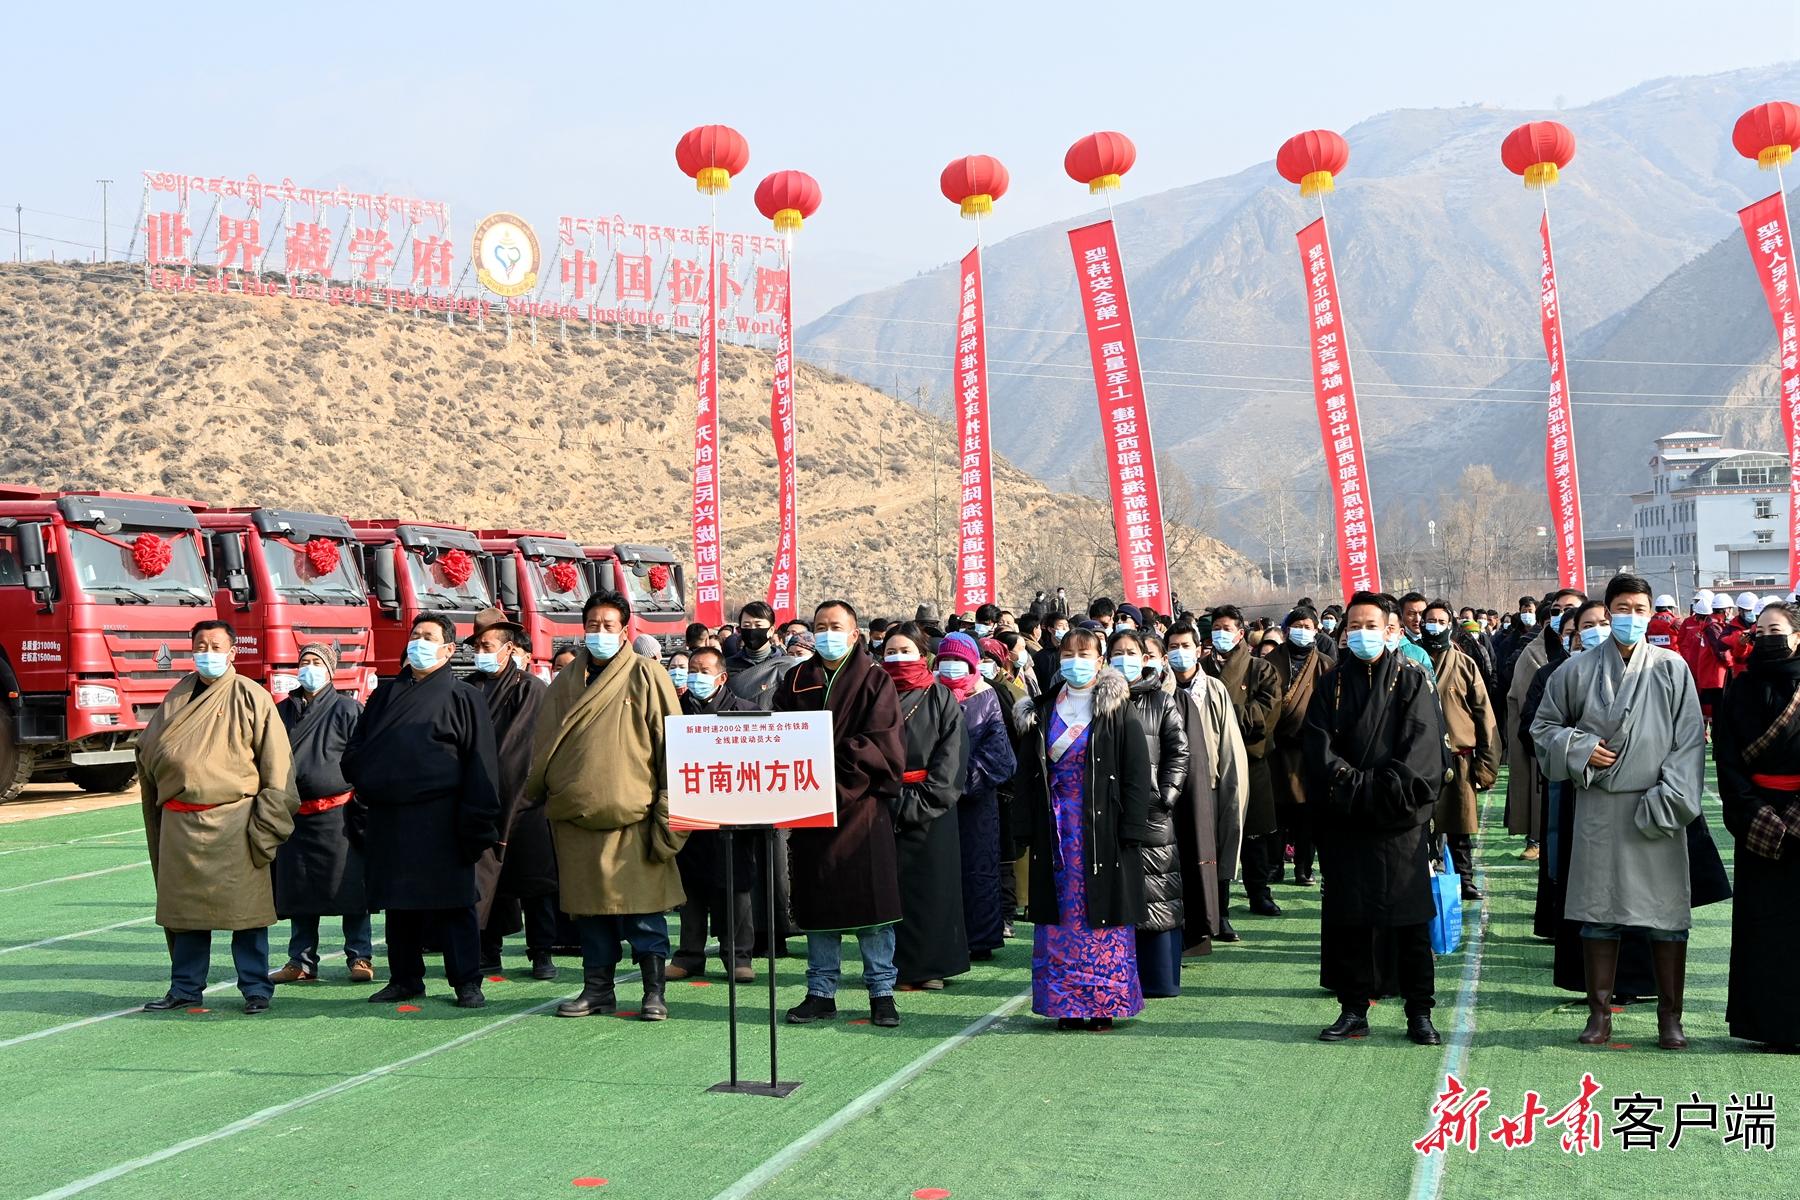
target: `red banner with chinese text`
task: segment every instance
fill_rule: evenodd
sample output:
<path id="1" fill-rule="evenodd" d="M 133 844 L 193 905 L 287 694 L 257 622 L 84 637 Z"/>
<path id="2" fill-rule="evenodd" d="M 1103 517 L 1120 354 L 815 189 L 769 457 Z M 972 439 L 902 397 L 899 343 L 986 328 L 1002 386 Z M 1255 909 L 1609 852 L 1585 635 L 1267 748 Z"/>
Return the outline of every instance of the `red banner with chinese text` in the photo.
<path id="1" fill-rule="evenodd" d="M 715 326 L 716 321 L 717 275 L 715 255 L 708 274 L 706 310 L 700 327 L 696 381 L 697 398 L 692 495 L 692 534 L 695 569 L 694 619 L 714 628 L 723 623 L 719 523 L 717 388 Z"/>
<path id="2" fill-rule="evenodd" d="M 1308 308 L 1309 353 L 1312 361 L 1317 414 L 1321 430 L 1327 479 L 1334 494 L 1340 579 L 1347 596 L 1358 591 L 1380 591 L 1380 576 L 1373 510 L 1345 332 L 1325 222 L 1323 216 L 1297 233 L 1305 277 Z"/>
<path id="3" fill-rule="evenodd" d="M 787 259 L 783 292 L 779 308 L 770 413 L 771 431 L 776 450 L 778 478 L 778 536 L 766 600 L 774 614 L 776 628 L 795 617 L 797 571 L 798 573 L 795 456 L 795 421 L 792 362 L 792 309 L 791 258 Z"/>
<path id="4" fill-rule="evenodd" d="M 1112 508 L 1126 601 L 1165 614 L 1171 607 L 1164 533 L 1149 416 L 1114 223 L 1109 220 L 1069 231 L 1105 438 Z"/>
<path id="5" fill-rule="evenodd" d="M 1800 462 L 1800 339 L 1794 295 L 1795 265 L 1785 196 L 1779 191 L 1738 211 L 1740 220 L 1778 335 L 1778 355 L 1781 371 L 1781 411 L 1790 462 Z M 1800 470 L 1789 471 L 1788 588 L 1800 587 Z"/>
<path id="6" fill-rule="evenodd" d="M 1541 221 L 1542 266 L 1540 304 L 1543 337 L 1549 368 L 1549 400 L 1544 462 L 1551 522 L 1557 538 L 1560 587 L 1582 590 L 1585 586 L 1585 567 L 1581 509 L 1572 408 L 1566 385 L 1563 332 L 1552 250 L 1548 211 Z"/>
<path id="7" fill-rule="evenodd" d="M 980 249 L 977 245 L 961 262 L 958 329 L 955 363 L 961 491 L 956 612 L 971 612 L 983 605 L 997 602 L 997 566 L 985 343 L 985 324 Z"/>

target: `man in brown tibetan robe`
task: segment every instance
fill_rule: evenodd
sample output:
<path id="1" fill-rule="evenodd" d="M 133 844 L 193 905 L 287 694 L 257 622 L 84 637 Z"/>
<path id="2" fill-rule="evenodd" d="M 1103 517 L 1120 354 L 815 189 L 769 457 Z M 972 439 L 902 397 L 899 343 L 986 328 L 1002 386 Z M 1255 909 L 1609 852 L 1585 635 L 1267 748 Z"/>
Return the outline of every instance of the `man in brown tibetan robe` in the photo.
<path id="1" fill-rule="evenodd" d="M 1488 688 L 1475 661 L 1451 645 L 1452 615 L 1447 601 L 1435 600 L 1429 604 L 1423 615 L 1421 644 L 1433 662 L 1446 735 L 1453 758 L 1453 777 L 1443 785 L 1434 816 L 1434 833 L 1447 841 L 1457 871 L 1462 880 L 1461 894 L 1465 901 L 1483 897 L 1474 880 L 1472 856 L 1474 834 L 1478 828 L 1478 794 L 1491 788 L 1497 779 L 1500 753 L 1498 731 Z"/>
<path id="2" fill-rule="evenodd" d="M 289 741 L 269 692 L 235 673 L 236 635 L 230 623 L 213 620 L 196 623 L 191 633 L 195 671 L 177 683 L 147 724 L 137 748 L 141 801 L 156 894 L 156 922 L 166 930 L 171 962 L 171 986 L 164 996 L 143 1006 L 148 1011 L 165 1011 L 199 1003 L 206 984 L 213 930 L 232 930 L 232 954 L 246 1014 L 266 1011 L 273 992 L 268 966 L 268 927 L 276 921 L 271 866 L 280 845 L 292 834 L 298 804 Z"/>
<path id="3" fill-rule="evenodd" d="M 790 840 L 791 893 L 795 922 L 806 932 L 808 944 L 807 995 L 786 1014 L 789 1023 L 804 1024 L 835 1016 L 843 933 L 853 933 L 859 942 L 873 1026 L 891 1028 L 900 1024 L 894 999 L 896 926 L 902 917 L 892 803 L 899 793 L 906 765 L 898 695 L 892 682 L 862 645 L 855 610 L 844 600 L 828 600 L 817 607 L 814 618 L 815 653 L 784 678 L 774 697 L 775 711 L 830 711 L 833 716 L 838 819 L 836 828 L 793 830 Z"/>

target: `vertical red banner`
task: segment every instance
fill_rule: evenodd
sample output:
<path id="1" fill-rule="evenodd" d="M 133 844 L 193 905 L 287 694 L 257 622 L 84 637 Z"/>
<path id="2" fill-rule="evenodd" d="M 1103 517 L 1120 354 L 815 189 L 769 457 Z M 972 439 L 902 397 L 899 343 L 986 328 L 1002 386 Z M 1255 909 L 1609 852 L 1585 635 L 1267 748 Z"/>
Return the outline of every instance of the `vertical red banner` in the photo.
<path id="1" fill-rule="evenodd" d="M 997 602 L 997 564 L 985 348 L 985 324 L 980 249 L 977 245 L 961 261 L 958 332 L 955 362 L 961 490 L 956 612 L 971 612 L 983 605 Z"/>
<path id="2" fill-rule="evenodd" d="M 1333 508 L 1336 515 L 1338 567 L 1346 596 L 1359 591 L 1380 591 L 1380 574 L 1372 502 L 1345 331 L 1325 221 L 1322 216 L 1296 234 L 1306 279 L 1309 349 L 1314 377 L 1316 409 L 1322 435 L 1326 476 L 1333 493 Z"/>
<path id="3" fill-rule="evenodd" d="M 719 520 L 717 387 L 716 368 L 717 248 L 712 229 L 708 228 L 709 262 L 706 311 L 701 322 L 696 380 L 697 398 L 692 494 L 692 533 L 695 568 L 694 619 L 714 628 L 723 622 Z"/>
<path id="4" fill-rule="evenodd" d="M 1541 221 L 1542 266 L 1540 304 L 1543 337 L 1549 368 L 1549 397 L 1545 453 L 1545 473 L 1552 524 L 1558 539 L 1559 587 L 1585 589 L 1585 567 L 1581 509 L 1572 408 L 1566 385 L 1563 332 L 1552 250 L 1548 210 Z"/>
<path id="5" fill-rule="evenodd" d="M 1148 406 L 1143 394 L 1139 359 L 1114 224 L 1109 220 L 1069 231 L 1107 450 L 1111 499 L 1126 601 L 1167 614 L 1170 596 L 1163 524 Z"/>
<path id="6" fill-rule="evenodd" d="M 1795 263 L 1785 196 L 1779 191 L 1740 210 L 1739 216 L 1778 335 L 1778 355 L 1781 372 L 1781 411 L 1790 462 L 1800 462 L 1800 340 L 1795 303 Z M 1788 588 L 1800 587 L 1800 470 L 1790 470 L 1788 506 Z"/>
<path id="7" fill-rule="evenodd" d="M 795 420 L 792 361 L 792 266 L 790 249 L 784 256 L 783 291 L 778 312 L 778 331 L 770 409 L 771 431 L 776 450 L 778 477 L 778 536 L 766 600 L 775 615 L 776 628 L 795 617 L 797 571 L 798 573 L 795 455 Z"/>

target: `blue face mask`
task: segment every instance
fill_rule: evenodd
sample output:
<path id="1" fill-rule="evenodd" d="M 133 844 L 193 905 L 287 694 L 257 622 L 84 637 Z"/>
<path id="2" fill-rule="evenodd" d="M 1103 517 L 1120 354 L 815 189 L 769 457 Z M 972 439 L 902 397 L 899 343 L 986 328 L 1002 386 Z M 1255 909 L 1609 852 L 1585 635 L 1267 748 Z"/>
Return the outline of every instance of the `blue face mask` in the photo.
<path id="1" fill-rule="evenodd" d="M 1598 626 L 1591 626 L 1579 631 L 1579 639 L 1584 650 L 1591 650 L 1596 648 L 1604 642 L 1609 635 L 1609 631 L 1606 627 Z"/>
<path id="2" fill-rule="evenodd" d="M 318 692 L 328 685 L 330 681 L 330 673 L 323 665 L 307 664 L 299 668 L 298 676 L 301 687 L 308 693 Z"/>
<path id="3" fill-rule="evenodd" d="M 1327 617 L 1321 621 L 1321 626 L 1324 632 L 1328 633 L 1333 633 L 1337 627 L 1337 622 L 1335 618 Z"/>
<path id="4" fill-rule="evenodd" d="M 415 638 L 407 643 L 407 661 L 412 668 L 421 672 L 428 672 L 440 662 L 438 653 L 441 643 Z"/>
<path id="5" fill-rule="evenodd" d="M 1552 613 L 1550 620 L 1549 627 L 1552 632 L 1559 633 L 1563 617 L 1563 613 L 1559 610 Z"/>
<path id="6" fill-rule="evenodd" d="M 979 672 L 982 678 L 990 681 L 997 677 L 998 671 L 998 665 L 991 660 L 985 659 L 980 663 Z"/>
<path id="7" fill-rule="evenodd" d="M 688 675 L 686 683 L 689 693 L 698 699 L 703 701 L 710 698 L 715 692 L 717 684 L 717 677 L 703 672 L 696 672 Z"/>
<path id="8" fill-rule="evenodd" d="M 228 654 L 221 652 L 196 652 L 194 656 L 195 668 L 203 679 L 210 681 L 220 678 L 230 666 Z"/>
<path id="9" fill-rule="evenodd" d="M 1066 629 L 1057 629 L 1052 631 L 1052 639 L 1053 645 L 1059 645 L 1066 634 Z"/>
<path id="10" fill-rule="evenodd" d="M 584 634 L 584 643 L 591 656 L 598 661 L 607 661 L 616 655 L 623 646 L 623 634 L 591 631 Z"/>
<path id="11" fill-rule="evenodd" d="M 477 652 L 474 659 L 476 670 L 486 674 L 498 674 L 502 668 L 501 657 L 497 652 Z"/>
<path id="12" fill-rule="evenodd" d="M 1180 674 L 1185 674 L 1191 671 L 1196 667 L 1198 660 L 1198 653 L 1196 649 L 1185 647 L 1178 647 L 1169 649 L 1167 660 L 1173 670 Z"/>
<path id="13" fill-rule="evenodd" d="M 1314 630 L 1301 627 L 1288 630 L 1287 634 L 1288 640 L 1298 647 L 1305 648 L 1310 647 L 1314 642 L 1316 634 Z"/>
<path id="14" fill-rule="evenodd" d="M 1119 654 L 1111 658 L 1111 665 L 1123 675 L 1127 681 L 1136 681 L 1143 673 L 1143 661 L 1140 654 Z"/>
<path id="15" fill-rule="evenodd" d="M 1649 618 L 1639 614 L 1612 614 L 1610 618 L 1611 632 L 1614 639 L 1624 646 L 1634 646 L 1642 642 L 1646 634 Z"/>
<path id="16" fill-rule="evenodd" d="M 1098 662 L 1092 659 L 1071 657 L 1060 660 L 1059 672 L 1061 676 L 1072 688 L 1084 688 L 1093 682 L 1098 670 Z"/>
<path id="17" fill-rule="evenodd" d="M 668 671 L 672 683 L 678 690 L 689 686 L 690 675 L 687 668 L 679 667 L 670 667 Z"/>
<path id="18" fill-rule="evenodd" d="M 956 659 L 948 659 L 939 663 L 937 670 L 938 675 L 947 680 L 959 680 L 965 678 L 969 673 L 969 667 L 967 663 Z"/>
<path id="19" fill-rule="evenodd" d="M 1535 611 L 1523 611 L 1518 614 L 1518 622 L 1525 627 L 1529 628 L 1536 625 L 1537 619 Z"/>
<path id="20" fill-rule="evenodd" d="M 815 651 L 828 662 L 836 662 L 844 658 L 849 652 L 851 644 L 851 634 L 847 631 L 828 630 L 815 632 Z"/>
<path id="21" fill-rule="evenodd" d="M 1360 659 L 1370 663 L 1380 657 L 1384 649 L 1388 648 L 1386 636 L 1383 631 L 1368 629 L 1355 629 L 1348 633 L 1346 641 L 1351 651 Z"/>
<path id="22" fill-rule="evenodd" d="M 1211 642 L 1215 651 L 1222 655 L 1229 654 L 1237 643 L 1237 633 L 1233 631 L 1224 631 L 1216 630 L 1211 633 Z"/>
<path id="23" fill-rule="evenodd" d="M 979 638 L 986 638 L 992 633 L 993 627 L 991 624 L 986 624 L 978 622 L 973 625 L 975 634 Z"/>
<path id="24" fill-rule="evenodd" d="M 1423 625 L 1423 632 L 1430 635 L 1437 635 L 1446 632 L 1448 627 L 1442 623 L 1436 622 L 1425 622 Z"/>
<path id="25" fill-rule="evenodd" d="M 1402 641 L 1402 636 L 1399 632 L 1385 636 L 1384 641 L 1385 648 L 1391 651 L 1398 649 Z"/>

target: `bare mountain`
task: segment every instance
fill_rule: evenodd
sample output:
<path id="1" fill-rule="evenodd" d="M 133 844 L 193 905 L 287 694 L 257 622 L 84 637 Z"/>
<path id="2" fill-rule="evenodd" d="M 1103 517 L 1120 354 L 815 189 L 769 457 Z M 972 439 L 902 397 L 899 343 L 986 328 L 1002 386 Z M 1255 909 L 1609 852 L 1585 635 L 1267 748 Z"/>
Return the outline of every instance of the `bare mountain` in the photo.
<path id="1" fill-rule="evenodd" d="M 1580 108 L 1549 114 L 1476 107 L 1388 112 L 1346 129 L 1352 158 L 1328 204 L 1377 497 L 1420 502 L 1435 495 L 1471 463 L 1492 462 L 1523 484 L 1542 477 L 1528 431 L 1541 427 L 1542 411 L 1483 402 L 1542 393 L 1545 377 L 1536 314 L 1538 201 L 1498 161 L 1501 138 L 1521 121 L 1553 114 L 1576 131 L 1579 154 L 1550 196 L 1568 333 L 1579 352 L 1595 354 L 1618 319 L 1673 273 L 1736 229 L 1734 212 L 1762 187 L 1755 171 L 1729 145 L 1731 122 L 1751 103 L 1800 91 L 1800 64 L 1655 82 Z M 1216 488 L 1225 506 L 1284 487 L 1311 488 L 1319 460 L 1307 359 L 1301 345 L 1303 301 L 1294 232 L 1319 211 L 1277 176 L 1271 164 L 1122 204 L 1117 211 L 1160 448 L 1174 451 L 1198 485 Z M 1069 479 L 1091 453 L 1099 430 L 1064 227 L 1025 232 L 990 247 L 988 287 L 995 434 L 1004 453 L 1046 478 Z M 955 284 L 948 266 L 841 306 L 801 330 L 802 353 L 883 386 L 945 390 Z M 1644 439 L 1607 436 L 1612 425 L 1597 413 L 1583 425 L 1584 480 L 1620 480 L 1645 457 Z M 1694 360 L 1677 322 L 1652 358 Z M 1762 336 L 1767 320 L 1753 307 L 1734 312 Z M 1259 544 L 1242 512 L 1234 543 Z M 1578 363 L 1572 375 L 1578 392 L 1597 377 Z M 1484 384 L 1525 389 L 1481 396 Z"/>
<path id="2" fill-rule="evenodd" d="M 639 541 L 687 548 L 695 340 L 680 335 L 573 335 L 565 346 L 546 325 L 534 347 L 519 324 L 509 345 L 498 321 L 474 325 L 277 298 L 146 293 L 132 268 L 29 264 L 0 269 L 0 479 L 56 487 L 95 487 L 193 497 L 212 503 L 265 503 L 363 516 L 401 516 L 480 526 L 561 528 L 587 541 Z M 836 594 L 887 612 L 949 591 L 933 563 L 954 554 L 954 435 L 940 423 L 853 380 L 807 365 L 798 370 L 801 597 L 808 602 Z M 723 345 L 720 358 L 723 526 L 729 605 L 763 596 L 776 531 L 774 454 L 769 433 L 769 355 Z M 1002 594 L 1015 599 L 1040 586 L 1109 586 L 1110 513 L 1089 498 L 1058 495 L 1004 461 L 996 469 Z M 1181 530 L 1177 588 L 1198 597 L 1245 578 L 1250 564 L 1211 539 Z"/>

